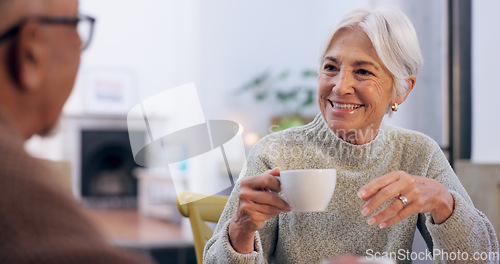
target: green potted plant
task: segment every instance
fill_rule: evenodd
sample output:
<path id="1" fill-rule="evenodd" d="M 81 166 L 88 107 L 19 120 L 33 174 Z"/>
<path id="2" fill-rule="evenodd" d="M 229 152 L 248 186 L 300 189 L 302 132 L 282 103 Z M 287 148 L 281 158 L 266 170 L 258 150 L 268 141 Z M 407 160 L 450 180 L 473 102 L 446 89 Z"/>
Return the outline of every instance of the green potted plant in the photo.
<path id="1" fill-rule="evenodd" d="M 274 99 L 281 107 L 281 113 L 270 120 L 273 127 L 273 131 L 279 131 L 291 127 L 304 125 L 313 118 L 304 115 L 303 112 L 308 108 L 316 105 L 316 96 L 317 92 L 316 83 L 318 76 L 317 71 L 309 69 L 305 69 L 297 73 L 293 73 L 288 69 L 275 74 L 267 70 L 253 78 L 237 90 L 238 94 L 249 92 L 253 94 L 254 101 L 263 102 Z"/>

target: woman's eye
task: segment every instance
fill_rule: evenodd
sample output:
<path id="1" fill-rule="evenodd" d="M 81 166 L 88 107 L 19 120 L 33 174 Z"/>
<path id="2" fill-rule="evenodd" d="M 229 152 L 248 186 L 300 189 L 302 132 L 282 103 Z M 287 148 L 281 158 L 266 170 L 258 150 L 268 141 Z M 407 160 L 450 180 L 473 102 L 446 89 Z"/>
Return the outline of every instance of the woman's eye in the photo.
<path id="1" fill-rule="evenodd" d="M 332 65 L 327 64 L 327 65 L 324 66 L 324 70 L 327 71 L 336 71 L 337 69 L 338 68 Z"/>
<path id="2" fill-rule="evenodd" d="M 363 69 L 359 69 L 355 72 L 361 75 L 373 75 L 371 72 Z"/>

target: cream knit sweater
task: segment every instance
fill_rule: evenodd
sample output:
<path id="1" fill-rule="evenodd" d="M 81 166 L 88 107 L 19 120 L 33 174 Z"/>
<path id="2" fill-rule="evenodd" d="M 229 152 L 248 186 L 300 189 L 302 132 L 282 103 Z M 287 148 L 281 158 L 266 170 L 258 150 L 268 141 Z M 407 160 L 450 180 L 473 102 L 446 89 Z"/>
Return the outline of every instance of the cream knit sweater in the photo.
<path id="1" fill-rule="evenodd" d="M 455 261 L 461 263 L 498 263 L 497 259 L 476 262 L 472 260 L 476 251 L 480 253 L 498 252 L 498 243 L 494 229 L 485 215 L 476 209 L 439 147 L 432 139 L 420 133 L 391 126 L 382 125 L 376 138 L 365 145 L 352 145 L 338 138 L 327 126 L 322 116 L 318 115 L 312 122 L 302 127 L 289 129 L 266 136 L 251 151 L 237 183 L 226 206 L 212 238 L 207 243 L 204 254 L 204 263 L 317 263 L 327 258 L 348 254 L 354 254 L 367 257 L 392 256 L 400 263 L 410 263 L 416 257 L 411 255 L 412 244 L 415 230 L 417 226 L 429 247 L 428 259 L 435 252 L 433 259 L 438 263 L 453 263 L 452 257 L 461 253 L 461 257 L 470 256 L 468 261 Z M 266 222 L 265 226 L 255 234 L 255 252 L 248 254 L 238 254 L 232 247 L 228 238 L 228 225 L 237 207 L 239 191 L 239 183 L 241 179 L 277 167 L 283 170 L 333 168 L 337 169 L 337 183 L 334 195 L 326 211 L 311 213 L 283 212 Z M 357 190 L 375 178 L 397 170 L 402 170 L 408 173 L 435 179 L 445 186 L 451 193 L 455 201 L 454 213 L 443 223 L 438 225 L 433 223 L 430 214 L 415 214 L 390 228 L 382 229 L 367 224 L 367 217 L 362 216 L 360 212 L 365 202 L 357 197 Z"/>

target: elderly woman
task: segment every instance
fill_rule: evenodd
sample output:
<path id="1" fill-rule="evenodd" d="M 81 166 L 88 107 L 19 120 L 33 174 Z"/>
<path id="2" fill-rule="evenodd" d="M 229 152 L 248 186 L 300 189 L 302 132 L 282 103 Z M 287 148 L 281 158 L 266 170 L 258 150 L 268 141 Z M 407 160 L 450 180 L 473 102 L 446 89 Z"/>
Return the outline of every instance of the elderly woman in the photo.
<path id="1" fill-rule="evenodd" d="M 407 254 L 411 253 L 414 231 L 418 228 L 436 259 L 448 253 L 455 254 L 465 251 L 472 259 L 474 252 L 498 252 L 498 243 L 494 229 L 484 214 L 476 209 L 436 142 L 420 133 L 382 124 L 383 115 L 396 110 L 405 100 L 415 84 L 422 60 L 415 31 L 410 21 L 401 11 L 393 9 L 357 10 L 348 13 L 328 35 L 321 51 L 318 87 L 320 114 L 309 124 L 269 135 L 256 144 L 250 154 L 213 235 L 205 247 L 204 259 L 205 263 L 316 263 L 327 258 L 349 254 L 361 256 L 396 256 L 399 262 L 411 262 Z M 275 192 L 280 192 L 280 182 L 275 178 L 281 170 L 337 168 L 337 187 L 326 211 L 310 213 L 295 212 Z"/>

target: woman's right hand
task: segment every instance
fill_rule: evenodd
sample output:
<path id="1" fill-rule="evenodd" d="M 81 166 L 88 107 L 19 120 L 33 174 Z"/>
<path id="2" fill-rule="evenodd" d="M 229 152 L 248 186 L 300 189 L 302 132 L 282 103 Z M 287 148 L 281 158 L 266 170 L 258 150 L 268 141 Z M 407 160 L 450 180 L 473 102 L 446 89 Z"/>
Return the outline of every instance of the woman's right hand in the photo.
<path id="1" fill-rule="evenodd" d="M 267 171 L 261 174 L 248 177 L 241 181 L 240 186 L 239 201 L 237 209 L 231 220 L 229 227 L 229 236 L 231 244 L 236 251 L 243 254 L 254 252 L 254 236 L 256 231 L 262 228 L 267 220 L 277 215 L 283 211 L 291 211 L 291 207 L 277 195 L 281 190 L 280 183 L 276 177 L 280 175 L 280 168 Z"/>

